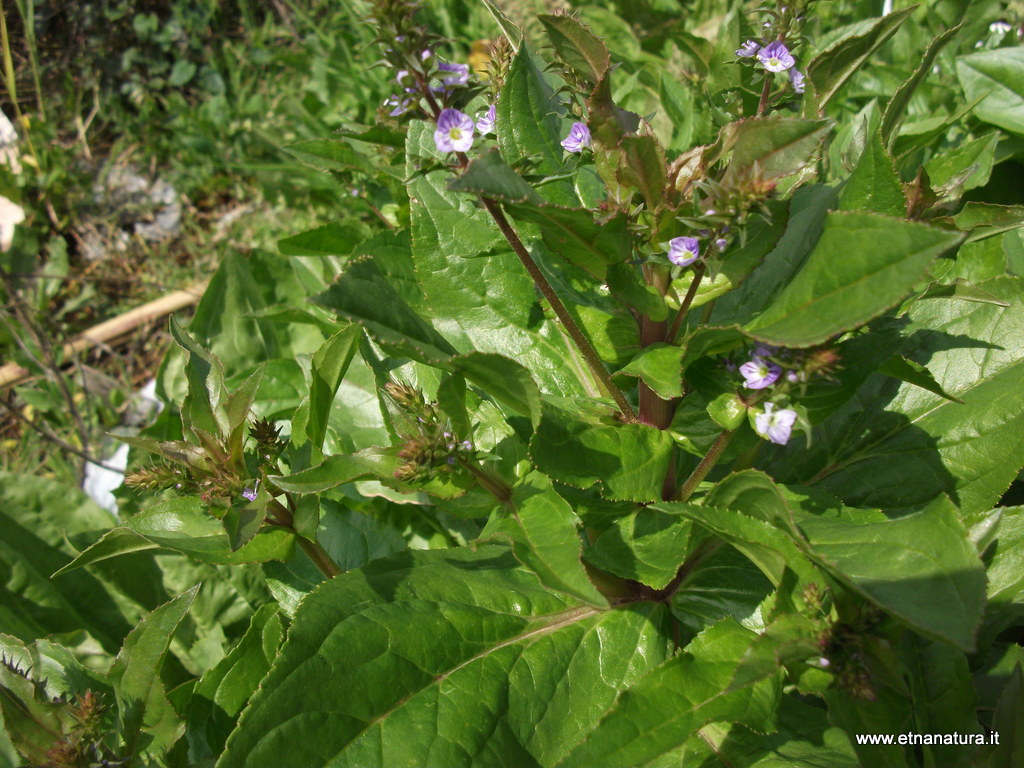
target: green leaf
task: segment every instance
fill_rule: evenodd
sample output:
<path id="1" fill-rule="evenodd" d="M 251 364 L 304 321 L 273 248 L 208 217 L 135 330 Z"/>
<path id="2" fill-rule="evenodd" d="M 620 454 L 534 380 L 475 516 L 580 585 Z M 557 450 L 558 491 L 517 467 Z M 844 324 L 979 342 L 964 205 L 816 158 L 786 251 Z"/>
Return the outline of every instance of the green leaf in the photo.
<path id="1" fill-rule="evenodd" d="M 790 445 L 764 466 L 774 476 L 785 483 L 816 484 L 853 506 L 881 507 L 891 511 L 920 509 L 941 492 L 950 495 L 965 513 L 992 509 L 1024 463 L 1024 405 L 1019 396 L 1024 375 L 1024 282 L 1017 278 L 999 278 L 978 286 L 1010 306 L 955 300 L 917 302 L 906 314 L 904 347 L 897 352 L 926 366 L 945 393 L 964 401 L 962 406 L 918 387 L 876 375 L 868 378 L 851 401 L 814 429 L 811 449 Z"/>
<path id="2" fill-rule="evenodd" d="M 1024 206 L 1005 206 L 973 202 L 969 202 L 952 218 L 958 228 L 969 233 L 967 240 L 968 243 L 988 238 L 1024 226 Z"/>
<path id="3" fill-rule="evenodd" d="M 828 216 L 824 231 L 802 269 L 759 317 L 746 327 L 754 338 L 781 346 L 805 347 L 820 343 L 839 333 L 859 326 L 898 303 L 924 275 L 929 265 L 935 257 L 953 247 L 962 239 L 960 235 L 921 224 L 865 213 L 833 213 Z"/>
<path id="4" fill-rule="evenodd" d="M 169 326 L 173 338 L 185 353 L 185 370 L 188 382 L 188 391 L 181 408 L 183 429 L 188 433 L 195 434 L 193 430 L 198 429 L 210 435 L 219 436 L 223 441 L 228 438 L 230 427 L 225 407 L 227 393 L 224 384 L 224 368 L 219 359 L 209 351 L 203 348 L 183 329 L 172 314 L 169 320 Z"/>
<path id="5" fill-rule="evenodd" d="M 317 541 L 324 547 L 331 559 L 344 571 L 362 567 L 372 560 L 406 550 L 406 541 L 395 527 L 389 526 L 390 521 L 352 510 L 330 499 L 321 499 L 320 503 L 322 516 L 317 533 Z"/>
<path id="6" fill-rule="evenodd" d="M 286 560 L 291 556 L 294 545 L 294 535 L 285 529 L 275 528 L 258 533 L 251 541 L 237 549 L 233 549 L 221 523 L 206 513 L 204 504 L 195 498 L 165 501 L 127 519 L 125 525 L 111 529 L 74 559 L 55 572 L 56 577 L 82 567 L 132 553 L 153 550 L 176 552 L 206 563 L 236 564 Z"/>
<path id="7" fill-rule="evenodd" d="M 553 15 L 543 14 L 538 16 L 538 20 L 542 23 L 557 54 L 570 68 L 580 80 L 592 86 L 597 83 L 610 67 L 610 55 L 604 43 L 576 18 L 566 15 Z"/>
<path id="8" fill-rule="evenodd" d="M 779 240 L 773 249 L 767 242 L 763 244 L 770 252 L 759 258 L 761 262 L 736 290 L 726 294 L 716 301 L 712 319 L 713 323 L 720 326 L 748 322 L 758 316 L 788 285 L 804 264 L 820 238 L 830 212 L 837 204 L 837 195 L 833 189 L 822 184 L 797 190 L 789 203 L 788 221 L 777 214 L 786 226 L 780 240 L 774 226 L 769 237 Z M 705 329 L 698 328 L 694 335 L 700 335 Z"/>
<path id="9" fill-rule="evenodd" d="M 861 156 L 840 192 L 840 209 L 847 211 L 867 211 L 899 217 L 906 213 L 906 199 L 893 161 L 886 150 L 878 133 L 871 132 L 867 139 Z"/>
<path id="10" fill-rule="evenodd" d="M 200 588 L 196 586 L 156 609 L 129 633 L 110 671 L 110 679 L 114 689 L 118 710 L 118 731 L 125 744 L 127 755 L 133 755 L 143 750 L 157 755 L 176 741 L 184 727 L 168 700 L 159 675 L 175 631 L 188 612 Z"/>
<path id="11" fill-rule="evenodd" d="M 528 417 L 535 428 L 540 422 L 542 410 L 541 394 L 529 371 L 514 360 L 495 354 L 472 353 L 453 358 L 450 362 L 452 368 L 461 372 L 489 396 L 516 413 Z"/>
<path id="12" fill-rule="evenodd" d="M 491 149 L 472 160 L 461 175 L 454 178 L 448 183 L 448 189 L 459 192 L 465 192 L 499 200 L 503 202 L 518 202 L 527 201 L 536 204 L 542 200 L 530 185 L 504 162 L 496 147 Z"/>
<path id="13" fill-rule="evenodd" d="M 932 187 L 937 190 L 948 188 L 954 194 L 984 186 L 989 181 L 995 161 L 996 150 L 999 142 L 999 134 L 994 132 L 985 136 L 963 144 L 952 150 L 932 157 L 924 166 Z"/>
<path id="14" fill-rule="evenodd" d="M 729 618 L 710 628 L 693 640 L 682 653 L 671 659 L 621 696 L 614 708 L 593 733 L 560 764 L 559 768 L 588 768 L 599 765 L 603 768 L 630 768 L 650 762 L 684 743 L 690 735 L 707 723 L 720 721 L 739 722 L 761 732 L 771 730 L 774 724 L 774 711 L 779 688 L 774 680 L 760 683 L 749 689 L 726 693 L 735 666 L 756 636 Z"/>
<path id="15" fill-rule="evenodd" d="M 842 87 L 863 65 L 897 30 L 917 7 L 913 6 L 895 11 L 881 18 L 862 21 L 847 26 L 835 31 L 831 40 L 822 43 L 822 50 L 807 65 L 807 78 L 816 97 L 817 109 L 821 112 Z"/>
<path id="16" fill-rule="evenodd" d="M 667 181 L 666 172 L 666 160 L 664 151 L 653 134 L 624 136 L 619 145 L 622 154 L 623 162 L 616 175 L 622 184 L 639 190 L 648 210 L 653 211 L 661 205 Z"/>
<path id="17" fill-rule="evenodd" d="M 303 141 L 284 147 L 285 150 L 299 159 L 315 167 L 325 170 L 349 170 L 353 169 L 364 170 L 366 161 L 364 157 L 358 153 L 345 140 L 331 139 L 314 139 Z"/>
<path id="18" fill-rule="evenodd" d="M 588 604 L 603 608 L 608 606 L 608 601 L 591 583 L 580 560 L 581 542 L 578 531 L 579 520 L 569 504 L 554 490 L 549 479 L 538 472 L 531 472 L 515 486 L 510 502 L 497 510 L 480 535 L 482 542 L 503 537 L 509 539 L 517 559 L 537 574 L 542 584 L 547 587 L 575 597 Z"/>
<path id="19" fill-rule="evenodd" d="M 343 484 L 369 477 L 388 477 L 400 463 L 397 458 L 387 455 L 381 448 L 369 448 L 351 455 L 335 455 L 329 456 L 316 466 L 286 476 L 270 476 L 270 481 L 283 491 L 300 494 L 320 493 Z"/>
<path id="20" fill-rule="evenodd" d="M 329 338 L 313 356 L 311 364 L 309 393 L 292 415 L 290 443 L 293 447 L 300 447 L 308 442 L 311 450 L 310 464 L 318 464 L 323 456 L 323 447 L 332 408 L 338 389 L 349 367 L 363 336 L 360 325 L 350 325 Z"/>
<path id="21" fill-rule="evenodd" d="M 501 154 L 508 165 L 516 166 L 524 160 L 536 161 L 535 172 L 545 176 L 558 175 L 563 169 L 564 151 L 560 143 L 563 138 L 560 117 L 565 112 L 557 96 L 541 71 L 543 64 L 525 44 L 520 46 L 513 60 L 497 102 L 495 129 Z M 568 178 L 543 185 L 540 189 L 540 195 L 553 204 L 572 207 L 580 203 Z"/>
<path id="22" fill-rule="evenodd" d="M 278 241 L 278 248 L 281 254 L 287 256 L 322 256 L 329 255 L 346 256 L 352 253 L 358 243 L 364 239 L 362 229 L 344 222 L 334 222 Z"/>
<path id="23" fill-rule="evenodd" d="M 409 183 L 413 263 L 432 320 L 461 352 L 477 351 L 505 355 L 515 349 L 515 359 L 529 370 L 543 390 L 575 397 L 596 389 L 580 360 L 577 365 L 567 366 L 565 360 L 578 361 L 578 356 L 558 325 L 546 319 L 532 280 L 513 252 L 506 247 L 495 248 L 501 236 L 487 214 L 471 198 L 448 191 L 449 173 L 436 171 L 414 177 Z M 433 144 L 431 126 L 415 121 L 410 128 L 409 147 L 426 140 Z M 484 258 L 460 258 L 485 254 Z M 410 177 L 416 168 L 409 164 Z"/>
<path id="24" fill-rule="evenodd" d="M 284 629 L 277 604 L 268 604 L 260 607 L 253 615 L 245 635 L 216 666 L 204 673 L 193 689 L 186 710 L 190 761 L 194 764 L 214 759 L 221 754 L 228 736 L 235 725 L 239 714 L 271 667 L 284 635 Z"/>
<path id="25" fill-rule="evenodd" d="M 810 556 L 835 577 L 922 633 L 949 643 L 968 652 L 974 650 L 976 634 L 984 608 L 985 592 L 985 571 L 960 521 L 958 511 L 946 497 L 940 497 L 938 501 L 920 512 L 897 519 L 871 524 L 859 524 L 837 519 L 801 518 L 799 524 L 807 539 Z"/>
<path id="26" fill-rule="evenodd" d="M 771 622 L 750 646 L 737 666 L 733 678 L 728 687 L 729 691 L 743 689 L 761 680 L 772 677 L 781 668 L 821 656 L 822 650 L 820 642 L 822 623 L 811 619 L 800 613 L 782 613 Z"/>
<path id="27" fill-rule="evenodd" d="M 996 541 L 992 550 L 986 555 L 987 567 L 987 605 L 981 632 L 981 643 L 992 639 L 1008 627 L 1019 624 L 1024 615 L 1024 507 L 1003 508 L 996 534 Z"/>
<path id="28" fill-rule="evenodd" d="M 364 258 L 350 263 L 339 279 L 325 292 L 316 297 L 316 301 L 345 318 L 362 325 L 375 340 L 394 354 L 427 363 L 436 365 L 457 352 L 444 337 L 402 300 L 372 259 Z"/>
<path id="29" fill-rule="evenodd" d="M 1009 47 L 962 56 L 956 60 L 956 71 L 968 103 L 975 104 L 972 111 L 980 120 L 997 126 L 1011 133 L 1024 135 L 1024 50 L 1018 47 Z"/>
<path id="30" fill-rule="evenodd" d="M 506 37 L 511 45 L 513 50 L 518 50 L 520 44 L 522 40 L 522 30 L 508 18 L 500 8 L 495 4 L 494 0 L 481 0 L 484 6 L 498 25 L 502 32 Z"/>
<path id="31" fill-rule="evenodd" d="M 731 151 L 732 155 L 723 180 L 723 184 L 741 184 L 752 174 L 759 179 L 767 181 L 780 179 L 796 173 L 812 160 L 825 137 L 831 130 L 833 124 L 831 120 L 819 120 L 779 117 L 749 118 L 731 123 L 723 128 L 719 140 L 722 155 Z"/>
<path id="32" fill-rule="evenodd" d="M 913 384 L 936 394 L 950 401 L 962 404 L 962 400 L 945 392 L 928 369 L 922 365 L 897 354 L 891 358 L 878 368 L 879 373 Z"/>
<path id="33" fill-rule="evenodd" d="M 690 570 L 670 598 L 673 614 L 683 627 L 695 635 L 724 618 L 731 617 L 749 629 L 760 631 L 763 627 L 761 605 L 774 588 L 771 582 L 751 560 L 732 546 L 723 545 L 699 561 L 696 567 Z"/>
<path id="34" fill-rule="evenodd" d="M 538 469 L 558 481 L 580 488 L 587 488 L 600 481 L 603 486 L 602 494 L 608 499 L 630 501 L 653 501 L 660 498 L 661 490 L 671 458 L 672 439 L 665 431 L 642 424 L 627 424 L 603 423 L 598 414 L 611 421 L 615 411 L 603 409 L 585 414 L 545 402 L 542 420 L 530 443 L 530 454 Z"/>
<path id="35" fill-rule="evenodd" d="M 623 375 L 638 376 L 664 400 L 682 397 L 682 364 L 683 348 L 663 343 L 655 343 L 640 350 L 630 363 L 617 373 Z"/>
<path id="36" fill-rule="evenodd" d="M 622 578 L 636 580 L 657 590 L 665 588 L 672 580 L 687 556 L 693 528 L 691 521 L 680 516 L 641 506 L 637 511 L 616 519 L 612 525 L 600 534 L 586 553 L 586 559 L 599 568 Z"/>
<path id="37" fill-rule="evenodd" d="M 922 59 L 909 79 L 896 90 L 886 105 L 882 116 L 879 130 L 885 146 L 892 150 L 898 133 L 897 129 L 904 118 L 906 110 L 916 90 L 932 72 L 934 60 L 944 47 L 959 34 L 963 27 L 961 23 L 946 29 L 931 41 Z"/>
<path id="38" fill-rule="evenodd" d="M 748 557 L 777 588 L 782 582 L 787 567 L 805 581 L 813 581 L 817 572 L 789 535 L 773 525 L 742 511 L 720 507 L 708 507 L 690 503 L 672 502 L 663 502 L 651 508 L 671 514 L 681 514 L 713 532 Z"/>
<path id="39" fill-rule="evenodd" d="M 1012 673 L 995 708 L 992 724 L 993 731 L 1001 736 L 999 743 L 992 751 L 987 765 L 993 768 L 1012 768 L 1019 756 L 1020 746 L 1024 741 L 1024 685 L 1024 673 L 1019 662 Z"/>
<path id="40" fill-rule="evenodd" d="M 665 659 L 669 649 L 658 626 L 663 608 L 649 604 L 608 612 L 581 605 L 542 587 L 533 573 L 518 566 L 507 548 L 490 545 L 477 548 L 403 553 L 326 582 L 303 601 L 277 663 L 246 709 L 218 764 L 222 768 L 297 765 L 415 765 L 460 768 L 487 762 L 496 766 L 553 765 L 584 739 L 620 693 Z"/>

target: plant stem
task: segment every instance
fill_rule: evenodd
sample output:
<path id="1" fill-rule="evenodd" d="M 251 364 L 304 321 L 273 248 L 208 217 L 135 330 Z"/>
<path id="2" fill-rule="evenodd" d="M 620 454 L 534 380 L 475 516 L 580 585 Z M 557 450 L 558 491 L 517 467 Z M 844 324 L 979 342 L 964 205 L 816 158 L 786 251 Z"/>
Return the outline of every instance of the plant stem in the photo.
<path id="1" fill-rule="evenodd" d="M 483 205 L 490 214 L 532 279 L 534 283 L 548 303 L 583 357 L 591 371 L 607 393 L 616 403 L 624 420 L 633 423 L 638 421 L 637 415 L 623 393 L 612 381 L 608 372 L 596 351 L 571 316 L 562 302 L 504 214 L 499 204 L 492 199 L 481 197 Z"/>
<path id="2" fill-rule="evenodd" d="M 324 577 L 332 578 L 343 572 L 318 542 L 312 541 L 296 533 L 296 537 L 300 546 Z M 290 510 L 276 500 L 272 500 L 269 506 L 273 514 L 273 522 L 294 532 L 294 519 Z"/>
<path id="3" fill-rule="evenodd" d="M 674 344 L 682 324 L 691 306 L 705 272 L 706 268 L 705 263 L 700 263 L 695 268 L 692 281 L 684 298 L 666 338 L 668 343 Z"/>
<path id="4" fill-rule="evenodd" d="M 766 74 L 756 114 L 759 117 L 763 115 L 767 108 L 769 98 L 771 89 L 772 81 L 770 76 Z"/>
<path id="5" fill-rule="evenodd" d="M 680 501 L 688 501 L 698 486 L 717 463 L 734 434 L 734 430 L 724 430 L 718 437 L 712 445 L 705 456 L 676 493 L 675 500 Z"/>
<path id="6" fill-rule="evenodd" d="M 497 499 L 504 504 L 510 501 L 512 494 L 511 488 L 503 481 L 499 478 L 495 477 L 474 463 L 460 458 L 460 464 L 470 472 L 481 486 L 493 495 Z"/>

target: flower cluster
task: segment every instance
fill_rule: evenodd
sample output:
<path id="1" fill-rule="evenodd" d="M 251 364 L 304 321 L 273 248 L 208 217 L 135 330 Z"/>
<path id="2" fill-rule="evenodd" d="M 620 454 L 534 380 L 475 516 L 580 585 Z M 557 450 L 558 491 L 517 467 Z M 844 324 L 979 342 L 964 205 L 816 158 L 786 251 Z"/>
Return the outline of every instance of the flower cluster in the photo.
<path id="1" fill-rule="evenodd" d="M 401 436 L 403 441 L 397 455 L 403 462 L 394 473 L 394 477 L 404 482 L 425 482 L 437 476 L 455 471 L 461 459 L 471 460 L 476 457 L 475 448 L 471 440 L 458 438 L 454 433 L 435 402 L 426 403 L 421 390 L 400 383 L 390 382 L 385 387 L 386 392 L 400 409 L 413 418 Z"/>
<path id="2" fill-rule="evenodd" d="M 763 46 L 755 40 L 748 40 L 734 52 L 737 57 L 743 59 L 757 59 L 758 64 L 767 72 L 788 72 L 791 85 L 796 93 L 803 93 L 805 89 L 805 77 L 796 67 L 796 60 L 785 44 L 780 41 L 775 41 Z"/>
<path id="3" fill-rule="evenodd" d="M 788 403 L 790 393 L 796 386 L 801 392 L 808 381 L 815 376 L 830 377 L 839 365 L 839 355 L 830 345 L 804 350 L 791 350 L 759 342 L 754 347 L 748 359 L 737 367 L 730 363 L 731 370 L 738 370 L 744 381 L 743 387 L 748 390 L 765 393 L 771 399 L 754 418 L 754 427 L 758 434 L 776 444 L 784 445 L 789 441 L 792 429 L 798 418 L 797 410 L 779 405 Z"/>

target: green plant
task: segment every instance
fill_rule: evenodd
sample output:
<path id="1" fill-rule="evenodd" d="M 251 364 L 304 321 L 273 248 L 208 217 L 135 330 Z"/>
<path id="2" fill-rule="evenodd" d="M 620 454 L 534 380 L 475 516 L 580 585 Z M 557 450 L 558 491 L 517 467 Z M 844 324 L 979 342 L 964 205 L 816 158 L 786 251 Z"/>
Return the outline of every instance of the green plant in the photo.
<path id="1" fill-rule="evenodd" d="M 166 602 L 127 635 L 116 663 L 65 694 L 109 686 L 117 715 L 102 743 L 116 759 L 177 765 L 767 765 L 1014 766 L 1021 701 L 1021 508 L 998 506 L 1024 464 L 1021 385 L 1021 199 L 1000 177 L 1017 163 L 1024 61 L 1003 5 L 936 3 L 860 20 L 861 3 L 790 3 L 755 12 L 726 1 L 701 3 L 706 18 L 677 17 L 661 2 L 588 6 L 581 16 L 541 15 L 552 58 L 547 62 L 494 2 L 483 2 L 498 27 L 485 76 L 471 76 L 412 0 L 379 0 L 373 21 L 394 94 L 375 123 L 293 145 L 292 153 L 373 189 L 376 220 L 346 218 L 280 241 L 279 252 L 226 257 L 187 329 L 171 323 L 177 351 L 166 359 L 159 383 L 170 408 L 139 439 L 132 483 L 154 495 L 71 559 L 54 557 L 60 574 L 105 572 L 146 552 L 216 564 L 220 573 L 262 574 L 270 593 L 235 646 L 217 661 L 166 642 L 188 618 L 192 591 Z M 157 674 L 164 658 L 186 667 Z"/>

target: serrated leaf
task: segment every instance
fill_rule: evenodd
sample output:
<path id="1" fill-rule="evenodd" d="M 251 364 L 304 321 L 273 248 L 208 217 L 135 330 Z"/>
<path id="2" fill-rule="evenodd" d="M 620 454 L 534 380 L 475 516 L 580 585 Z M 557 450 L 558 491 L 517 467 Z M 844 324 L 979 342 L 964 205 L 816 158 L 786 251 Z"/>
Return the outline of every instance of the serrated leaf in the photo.
<path id="1" fill-rule="evenodd" d="M 682 396 L 682 364 L 683 348 L 663 343 L 656 343 L 643 348 L 618 374 L 640 377 L 661 398 L 666 400 Z"/>
<path id="2" fill-rule="evenodd" d="M 520 481 L 513 489 L 512 497 L 508 503 L 498 508 L 480 535 L 482 541 L 504 538 L 510 539 L 514 553 L 519 561 L 536 573 L 545 586 L 572 596 L 588 604 L 601 608 L 607 607 L 608 601 L 594 586 L 589 579 L 580 559 L 581 543 L 578 532 L 579 520 L 569 504 L 554 490 L 549 479 L 537 472 L 532 472 Z"/>
<path id="3" fill-rule="evenodd" d="M 564 109 L 541 71 L 544 63 L 536 58 L 528 45 L 522 44 L 519 48 L 513 60 L 497 102 L 495 130 L 501 155 L 509 165 L 515 166 L 520 162 L 528 159 L 536 162 L 535 171 L 544 176 L 558 175 L 563 169 L 564 151 L 560 143 L 563 138 L 560 115 L 564 114 Z M 540 196 L 553 204 L 573 207 L 580 203 L 568 178 L 543 185 L 540 189 Z"/>
<path id="4" fill-rule="evenodd" d="M 913 384 L 936 394 L 950 401 L 962 404 L 962 400 L 945 392 L 928 369 L 922 365 L 897 354 L 889 359 L 878 369 L 879 373 Z"/>
<path id="5" fill-rule="evenodd" d="M 345 762 L 356 765 L 416 765 L 461 768 L 479 764 L 482 756 L 495 766 L 553 765 L 585 737 L 621 692 L 666 658 L 668 647 L 656 624 L 663 608 L 647 604 L 616 611 L 599 611 L 542 588 L 532 572 L 517 566 L 508 548 L 490 545 L 477 548 L 403 553 L 329 580 L 303 601 L 277 663 L 244 713 L 218 764 L 220 768 L 302 765 L 314 768 Z M 332 658 L 345 658 L 345 664 L 328 663 Z M 587 679 L 585 689 L 574 682 Z"/>
<path id="6" fill-rule="evenodd" d="M 982 564 L 959 519 L 959 513 L 948 499 L 941 497 L 938 501 L 920 512 L 896 519 L 872 524 L 858 524 L 836 519 L 801 519 L 799 524 L 808 541 L 810 556 L 835 577 L 922 633 L 950 643 L 967 652 L 972 652 L 985 601 L 985 576 Z"/>
<path id="7" fill-rule="evenodd" d="M 284 560 L 291 556 L 294 545 L 294 534 L 282 528 L 276 528 L 258 533 L 252 541 L 233 551 L 222 524 L 205 512 L 205 506 L 197 499 L 181 499 L 162 502 L 127 519 L 125 525 L 111 529 L 74 559 L 54 573 L 55 577 L 79 568 L 108 559 L 141 551 L 156 550 L 180 553 L 202 562 L 226 564 L 236 564 Z"/>
<path id="8" fill-rule="evenodd" d="M 956 60 L 956 72 L 968 103 L 975 104 L 972 111 L 981 120 L 1018 135 L 1024 132 L 1024 49 L 1017 47 L 1008 47 L 962 56 Z"/>
<path id="9" fill-rule="evenodd" d="M 246 633 L 218 664 L 203 674 L 193 689 L 185 712 L 188 724 L 189 756 L 194 765 L 219 756 L 240 712 L 256 690 L 261 680 L 269 670 L 283 638 L 284 629 L 277 604 L 268 604 L 260 607 L 253 615 Z"/>
<path id="10" fill-rule="evenodd" d="M 169 326 L 172 337 L 185 354 L 185 371 L 188 383 L 188 392 L 181 407 L 183 428 L 188 433 L 196 429 L 226 440 L 231 430 L 225 408 L 227 394 L 224 384 L 224 367 L 220 360 L 209 351 L 203 348 L 183 329 L 172 314 L 169 320 Z"/>
<path id="11" fill-rule="evenodd" d="M 938 494 L 948 493 L 965 513 L 991 510 L 1024 464 L 1024 405 L 1019 396 L 1024 378 L 1024 346 L 1024 285 L 1018 278 L 999 278 L 978 286 L 1009 306 L 954 300 L 917 302 L 907 313 L 906 341 L 898 352 L 925 365 L 945 392 L 964 401 L 962 406 L 917 387 L 874 375 L 868 378 L 851 401 L 814 429 L 811 449 L 790 444 L 765 465 L 773 476 L 786 483 L 817 484 L 852 506 L 880 507 L 891 511 L 920 509 Z"/>
<path id="12" fill-rule="evenodd" d="M 530 443 L 530 454 L 538 469 L 558 481 L 580 488 L 587 488 L 600 481 L 603 486 L 602 494 L 608 499 L 631 501 L 653 501 L 660 498 L 662 485 L 671 459 L 672 439 L 665 431 L 642 424 L 625 424 L 603 423 L 593 414 L 585 414 L 551 405 L 546 401 L 541 422 Z M 614 412 L 607 411 L 608 419 L 614 419 Z"/>
<path id="13" fill-rule="evenodd" d="M 555 15 L 542 14 L 537 17 L 543 25 L 556 52 L 569 66 L 577 77 L 593 86 L 597 83 L 610 67 L 610 57 L 607 47 L 600 39 L 577 19 L 567 15 Z"/>
<path id="14" fill-rule="evenodd" d="M 776 587 L 780 585 L 787 567 L 805 581 L 813 581 L 817 572 L 789 535 L 775 526 L 745 512 L 723 507 L 707 507 L 691 503 L 673 502 L 662 502 L 652 508 L 671 514 L 681 514 L 693 520 L 722 538 L 750 559 Z"/>
<path id="15" fill-rule="evenodd" d="M 175 631 L 188 612 L 200 588 L 196 586 L 156 609 L 138 624 L 127 637 L 110 671 L 110 679 L 114 689 L 118 710 L 118 731 L 125 744 L 126 754 L 132 755 L 142 748 L 157 754 L 171 745 L 178 737 L 183 727 L 166 696 L 159 674 Z"/>
<path id="16" fill-rule="evenodd" d="M 938 191 L 952 184 L 956 184 L 952 192 L 957 193 L 981 187 L 988 183 L 995 161 L 996 148 L 999 142 L 999 134 L 994 132 L 986 136 L 967 142 L 952 150 L 932 157 L 925 165 L 932 187 Z"/>
<path id="17" fill-rule="evenodd" d="M 472 353 L 453 358 L 450 363 L 454 369 L 460 371 L 470 380 L 498 402 L 519 414 L 528 417 L 535 428 L 539 424 L 541 417 L 541 394 L 529 371 L 517 362 L 499 355 L 479 353 Z"/>
<path id="18" fill-rule="evenodd" d="M 508 18 L 500 8 L 495 4 L 494 0 L 481 0 L 484 6 L 494 19 L 511 45 L 513 50 L 518 50 L 520 44 L 522 40 L 522 30 Z"/>
<path id="19" fill-rule="evenodd" d="M 448 172 L 436 171 L 412 179 L 408 184 L 412 225 L 412 252 L 415 271 L 433 322 L 444 329 L 445 335 L 460 350 L 507 355 L 514 349 L 516 360 L 529 370 L 543 390 L 578 396 L 596 390 L 581 364 L 567 367 L 565 361 L 579 358 L 558 325 L 546 319 L 532 280 L 511 249 L 495 246 L 502 237 L 487 214 L 473 199 L 447 190 Z M 410 126 L 409 145 L 425 140 L 431 141 L 428 124 L 415 122 Z"/>
<path id="20" fill-rule="evenodd" d="M 622 137 L 619 146 L 624 161 L 618 171 L 618 178 L 621 183 L 639 190 L 648 210 L 653 212 L 662 202 L 667 179 L 666 172 L 666 160 L 664 152 L 656 137 L 650 133 Z"/>
<path id="21" fill-rule="evenodd" d="M 934 60 L 944 47 L 959 34 L 963 27 L 961 23 L 945 30 L 932 40 L 920 62 L 908 80 L 895 91 L 884 109 L 879 128 L 883 142 L 889 150 L 894 146 L 898 128 L 905 116 L 905 112 L 916 90 L 932 71 Z"/>
<path id="22" fill-rule="evenodd" d="M 825 137 L 832 128 L 832 121 L 781 117 L 749 118 L 728 124 L 722 130 L 719 140 L 721 154 L 733 153 L 722 183 L 741 184 L 746 177 L 752 174 L 760 180 L 774 180 L 789 176 L 801 170 L 814 156 Z"/>
<path id="23" fill-rule="evenodd" d="M 847 211 L 867 211 L 899 217 L 906 213 L 906 199 L 893 161 L 886 150 L 879 134 L 872 132 L 868 137 L 856 166 L 840 192 L 840 209 Z"/>
<path id="24" fill-rule="evenodd" d="M 766 681 L 748 689 L 726 693 L 733 669 L 756 636 L 729 618 L 704 631 L 686 647 L 685 651 L 667 662 L 625 693 L 595 731 L 560 764 L 558 768 L 588 768 L 599 765 L 603 768 L 633 768 L 650 762 L 683 744 L 691 734 L 708 722 L 739 722 L 761 732 L 772 729 L 778 686 L 774 680 Z"/>
<path id="25" fill-rule="evenodd" d="M 347 319 L 363 325 L 375 340 L 397 355 L 436 365 L 456 353 L 455 348 L 434 328 L 402 300 L 372 259 L 364 258 L 350 263 L 339 279 L 323 293 L 316 297 L 317 302 Z"/>
<path id="26" fill-rule="evenodd" d="M 283 256 L 322 256 L 329 255 L 346 256 L 352 253 L 354 249 L 364 238 L 362 230 L 350 224 L 341 222 L 333 222 L 299 234 L 278 241 L 278 249 Z"/>
<path id="27" fill-rule="evenodd" d="M 323 456 L 323 449 L 332 407 L 339 387 L 351 363 L 363 336 L 361 326 L 353 324 L 333 335 L 314 353 L 311 363 L 309 392 L 292 415 L 290 442 L 296 448 L 308 443 L 310 447 L 309 464 L 318 464 Z"/>
<path id="28" fill-rule="evenodd" d="M 832 35 L 837 39 L 824 43 L 823 50 L 808 62 L 806 76 L 813 88 L 818 109 L 821 113 L 839 90 L 898 29 L 917 7 L 913 6 L 895 11 L 881 18 L 861 21 L 835 31 Z"/>
<path id="29" fill-rule="evenodd" d="M 800 271 L 756 320 L 748 324 L 747 331 L 756 338 L 779 346 L 805 347 L 820 343 L 839 333 L 859 326 L 898 303 L 924 275 L 932 259 L 959 243 L 961 235 L 923 225 L 866 213 L 830 213 L 821 237 Z"/>
<path id="30" fill-rule="evenodd" d="M 622 578 L 636 580 L 657 590 L 663 589 L 672 581 L 688 554 L 688 545 L 691 539 L 693 527 L 689 520 L 676 515 L 641 506 L 637 511 L 616 519 L 612 525 L 600 534 L 586 553 L 586 559 L 601 569 Z"/>

